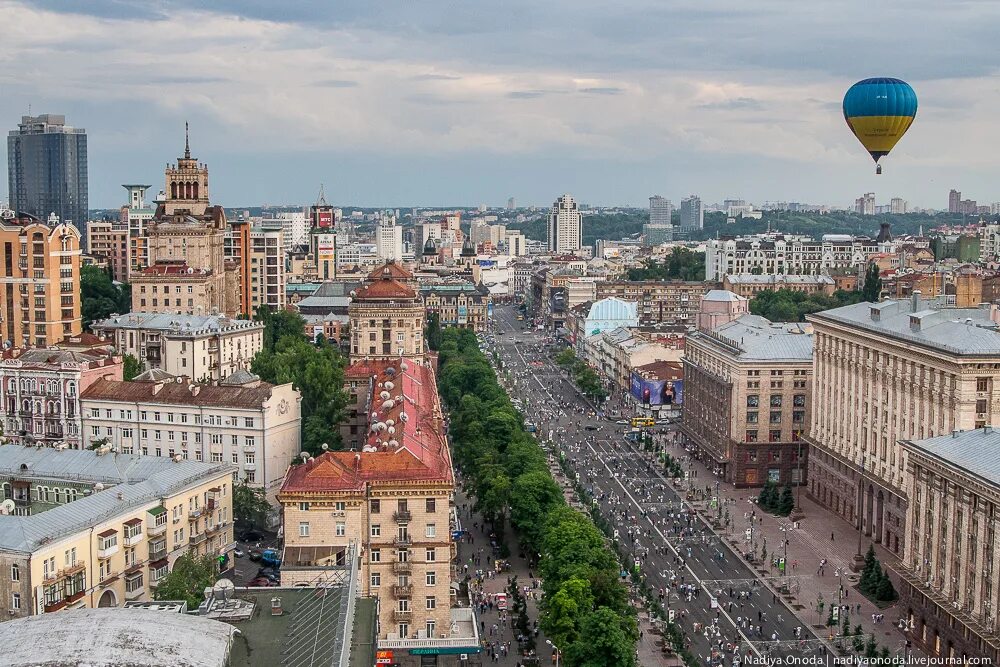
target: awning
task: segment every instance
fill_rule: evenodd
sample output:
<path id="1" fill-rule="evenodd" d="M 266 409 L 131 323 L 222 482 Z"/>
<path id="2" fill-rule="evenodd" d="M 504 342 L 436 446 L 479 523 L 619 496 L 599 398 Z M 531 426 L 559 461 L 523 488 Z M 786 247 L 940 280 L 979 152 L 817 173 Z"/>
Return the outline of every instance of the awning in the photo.
<path id="1" fill-rule="evenodd" d="M 154 516 L 158 516 L 167 512 L 166 508 L 162 506 L 157 506 L 150 509 L 149 508 L 148 513 Z"/>

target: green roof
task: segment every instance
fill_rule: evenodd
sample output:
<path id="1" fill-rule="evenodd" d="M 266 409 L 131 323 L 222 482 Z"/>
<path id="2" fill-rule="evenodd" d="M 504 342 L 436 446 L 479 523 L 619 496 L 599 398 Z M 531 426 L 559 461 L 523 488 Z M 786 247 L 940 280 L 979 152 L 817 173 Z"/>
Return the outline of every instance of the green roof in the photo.
<path id="1" fill-rule="evenodd" d="M 148 510 L 148 513 L 154 516 L 158 516 L 167 512 L 166 508 L 162 506 L 158 506 Z"/>

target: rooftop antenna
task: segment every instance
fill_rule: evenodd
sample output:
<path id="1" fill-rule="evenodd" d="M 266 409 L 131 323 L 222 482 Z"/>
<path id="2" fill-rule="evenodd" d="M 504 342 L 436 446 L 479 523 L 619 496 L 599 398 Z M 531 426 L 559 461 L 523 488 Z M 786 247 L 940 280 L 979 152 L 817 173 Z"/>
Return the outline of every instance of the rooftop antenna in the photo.
<path id="1" fill-rule="evenodd" d="M 319 193 L 317 204 L 319 206 L 323 206 L 327 205 L 325 198 L 324 186 L 321 182 Z"/>
<path id="2" fill-rule="evenodd" d="M 190 159 L 189 134 L 189 125 L 187 121 L 185 121 L 185 159 Z"/>

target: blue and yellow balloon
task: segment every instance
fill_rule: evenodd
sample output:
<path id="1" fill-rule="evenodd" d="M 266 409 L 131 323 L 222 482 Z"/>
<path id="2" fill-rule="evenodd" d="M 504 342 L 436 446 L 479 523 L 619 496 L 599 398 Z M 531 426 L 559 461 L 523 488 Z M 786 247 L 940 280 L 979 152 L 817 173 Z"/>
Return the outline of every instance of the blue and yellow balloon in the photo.
<path id="1" fill-rule="evenodd" d="M 901 80 L 893 78 L 870 78 L 855 83 L 847 92 L 843 101 L 844 117 L 851 130 L 875 161 L 877 174 L 881 173 L 880 159 L 889 153 L 910 127 L 915 117 L 917 109 L 917 97 L 910 85 Z"/>

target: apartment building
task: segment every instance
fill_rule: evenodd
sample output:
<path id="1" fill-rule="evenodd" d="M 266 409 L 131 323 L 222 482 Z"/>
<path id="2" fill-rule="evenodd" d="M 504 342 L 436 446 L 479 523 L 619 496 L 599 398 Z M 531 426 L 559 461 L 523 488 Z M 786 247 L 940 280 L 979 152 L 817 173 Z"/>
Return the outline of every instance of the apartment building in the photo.
<path id="1" fill-rule="evenodd" d="M 178 315 L 133 312 L 125 315 L 117 315 L 92 325 L 94 332 L 113 342 L 120 354 L 131 354 L 141 362 L 146 370 L 160 369 L 174 376 L 183 376 L 196 380 L 219 380 L 249 366 L 254 356 L 262 349 L 264 324 L 255 321 L 234 319 L 217 315 L 204 316 Z"/>
<path id="2" fill-rule="evenodd" d="M 830 297 L 835 291 L 835 281 L 828 275 L 774 275 L 728 274 L 723 277 L 723 288 L 747 299 L 752 299 L 760 292 L 767 290 L 772 291 L 785 290 L 808 294 L 822 294 Z"/>
<path id="3" fill-rule="evenodd" d="M 477 332 L 483 332 L 488 321 L 488 310 L 491 299 L 489 290 L 485 287 L 465 280 L 449 280 L 447 281 L 420 284 L 419 293 L 427 315 L 434 312 L 439 315 L 441 325 L 472 329 Z"/>
<path id="4" fill-rule="evenodd" d="M 0 338 L 14 346 L 52 346 L 67 337 L 79 334 L 82 330 L 80 293 L 80 233 L 74 225 L 61 222 L 53 216 L 44 222 L 27 215 L 0 208 L 0 240 L 4 261 L 0 271 Z"/>
<path id="5" fill-rule="evenodd" d="M 0 515 L 0 582 L 0 620 L 70 609 L 122 606 L 126 601 L 151 600 L 157 582 L 166 575 L 180 555 L 191 553 L 221 558 L 223 569 L 231 562 L 233 549 L 232 510 L 233 469 L 227 465 L 113 453 L 106 448 L 91 451 L 6 445 L 0 448 L 0 485 L 5 499 L 13 501 L 14 513 Z"/>
<path id="6" fill-rule="evenodd" d="M 809 489 L 811 496 L 896 554 L 903 554 L 906 533 L 907 493 L 905 487 L 905 458 L 898 442 L 903 439 L 918 440 L 1000 423 L 1000 314 L 994 305 L 981 308 L 950 308 L 915 294 L 911 300 L 855 304 L 807 316 L 815 329 L 814 398 L 825 409 L 813 411 L 807 439 L 810 445 Z"/>
<path id="7" fill-rule="evenodd" d="M 362 422 L 361 451 L 329 451 L 291 469 L 278 496 L 283 512 L 285 543 L 282 577 L 285 585 L 311 581 L 321 574 L 324 563 L 341 563 L 351 544 L 362 554 L 361 594 L 379 598 L 379 643 L 392 640 L 398 648 L 422 646 L 442 648 L 454 640 L 450 563 L 455 551 L 451 536 L 454 479 L 433 368 L 419 360 L 397 359 L 353 364 L 346 372 L 363 407 L 358 413 Z"/>
<path id="8" fill-rule="evenodd" d="M 122 184 L 128 193 L 128 202 L 120 208 L 119 221 L 128 229 L 128 252 L 129 262 L 127 278 L 131 278 L 131 272 L 141 270 L 149 265 L 149 257 L 146 233 L 146 225 L 153 217 L 156 211 L 155 207 L 147 204 L 145 200 L 145 193 L 152 186 L 145 184 Z"/>
<path id="9" fill-rule="evenodd" d="M 100 378 L 80 394 L 80 406 L 83 417 L 83 440 L 86 447 L 98 442 L 109 444 L 115 452 L 172 457 L 179 455 L 184 459 L 233 465 L 239 480 L 270 490 L 281 484 L 286 470 L 301 448 L 301 395 L 291 384 L 271 385 L 245 370 L 239 370 L 216 384 L 195 384 L 188 378 L 173 377 L 161 371 L 150 371 L 139 376 L 132 383 Z"/>
<path id="10" fill-rule="evenodd" d="M 828 274 L 837 270 L 857 271 L 865 266 L 869 256 L 882 252 L 894 254 L 895 245 L 885 226 L 877 239 L 837 234 L 823 235 L 819 240 L 804 236 L 769 234 L 711 239 L 706 242 L 706 279 L 718 281 L 728 274 L 791 275 L 809 275 Z"/>
<path id="11" fill-rule="evenodd" d="M 414 287 L 412 274 L 396 262 L 387 262 L 370 273 L 361 287 L 354 291 L 348 308 L 351 336 L 351 362 L 361 359 L 392 359 L 402 357 L 416 358 L 424 355 L 423 331 L 424 315 L 424 304 Z"/>
<path id="12" fill-rule="evenodd" d="M 86 246 L 90 255 L 104 258 L 115 280 L 122 281 L 127 281 L 130 269 L 129 246 L 129 233 L 127 224 L 105 220 L 106 221 L 90 221 L 87 225 L 87 242 Z"/>
<path id="13" fill-rule="evenodd" d="M 598 301 L 588 301 L 568 309 L 565 325 L 568 340 L 574 347 L 578 356 L 584 355 L 584 342 L 588 336 L 592 336 L 618 328 L 633 328 L 638 326 L 637 304 L 612 297 Z"/>
<path id="14" fill-rule="evenodd" d="M 266 306 L 273 311 L 284 310 L 286 302 L 285 286 L 284 233 L 281 228 L 270 228 L 240 220 L 231 223 L 227 232 L 226 247 L 227 260 L 239 267 L 240 301 L 240 312 L 252 316 L 262 306 Z"/>
<path id="15" fill-rule="evenodd" d="M 692 333 L 686 340 L 684 358 L 684 408 L 682 418 L 682 433 L 687 442 L 708 458 L 723 478 L 739 487 L 761 486 L 769 480 L 778 484 L 803 484 L 807 470 L 808 448 L 804 439 L 812 403 L 811 396 L 813 338 L 811 325 L 798 323 L 773 323 L 763 317 L 747 314 L 711 330 Z"/>
<path id="16" fill-rule="evenodd" d="M 57 350 L 46 348 L 15 348 L 4 350 L 0 359 L 0 404 L 4 410 L 3 429 L 4 438 L 8 443 L 29 446 L 66 446 L 80 450 L 84 444 L 80 394 L 100 379 L 121 380 L 123 369 L 122 358 L 102 347 L 88 350 Z"/>
<path id="17" fill-rule="evenodd" d="M 953 660 L 958 664 L 968 664 L 967 659 L 974 656 L 995 662 L 1000 660 L 1000 625 L 996 612 L 1000 605 L 1000 585 L 997 536 L 1000 502 L 1000 433 L 989 425 L 975 430 L 959 431 L 922 440 L 901 440 L 900 444 L 906 455 L 905 490 L 908 499 L 907 524 L 908 535 L 904 555 L 897 570 L 902 581 L 900 595 L 910 636 L 927 655 Z"/>
<path id="18" fill-rule="evenodd" d="M 694 326 L 701 306 L 701 300 L 705 293 L 718 287 L 718 283 L 712 282 L 671 280 L 667 281 L 600 281 L 595 283 L 595 300 L 613 297 L 638 304 L 638 316 L 641 325 L 658 324 L 683 325 Z"/>
<path id="19" fill-rule="evenodd" d="M 649 336 L 633 329 L 620 327 L 586 337 L 583 344 L 581 357 L 619 391 L 628 391 L 631 383 L 631 374 L 635 368 L 658 361 L 680 361 L 683 350 L 677 346 L 655 341 Z"/>

